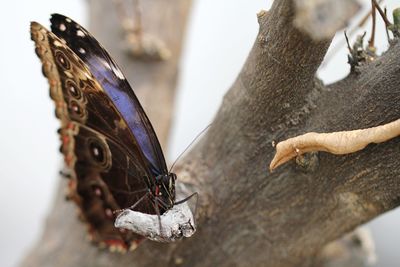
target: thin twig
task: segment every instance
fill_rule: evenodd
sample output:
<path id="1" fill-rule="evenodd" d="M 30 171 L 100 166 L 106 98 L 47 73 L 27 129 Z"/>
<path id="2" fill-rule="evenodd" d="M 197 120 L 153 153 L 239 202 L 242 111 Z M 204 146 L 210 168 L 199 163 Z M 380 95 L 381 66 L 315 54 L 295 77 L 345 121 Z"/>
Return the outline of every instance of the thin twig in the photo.
<path id="1" fill-rule="evenodd" d="M 376 25 L 376 9 L 373 0 L 371 0 L 371 6 L 372 24 L 372 30 L 370 40 L 368 42 L 370 48 L 374 48 L 375 31 Z"/>
<path id="2" fill-rule="evenodd" d="M 379 5 L 376 1 L 377 0 L 372 0 L 373 3 L 376 8 L 380 14 L 385 23 L 386 27 L 390 27 L 389 26 L 393 24 L 388 20 L 386 15 L 382 10 Z"/>
<path id="3" fill-rule="evenodd" d="M 346 30 L 344 32 L 345 39 L 348 47 L 349 52 L 352 53 L 352 49 L 350 44 L 349 41 Z"/>
<path id="4" fill-rule="evenodd" d="M 372 14 L 372 10 L 371 10 L 366 14 L 365 14 L 357 24 L 347 32 L 349 37 L 353 36 L 356 31 L 360 28 L 363 27 L 368 20 L 370 15 Z M 324 66 L 331 60 L 342 47 L 345 40 L 341 39 L 329 52 L 325 58 L 323 65 Z M 378 3 L 380 4 L 384 1 L 382 0 L 378 0 Z"/>
<path id="5" fill-rule="evenodd" d="M 388 27 L 385 27 L 385 29 L 387 37 L 388 42 L 390 42 L 390 39 Z M 384 11 L 384 13 L 387 18 L 387 9 L 385 6 Z"/>

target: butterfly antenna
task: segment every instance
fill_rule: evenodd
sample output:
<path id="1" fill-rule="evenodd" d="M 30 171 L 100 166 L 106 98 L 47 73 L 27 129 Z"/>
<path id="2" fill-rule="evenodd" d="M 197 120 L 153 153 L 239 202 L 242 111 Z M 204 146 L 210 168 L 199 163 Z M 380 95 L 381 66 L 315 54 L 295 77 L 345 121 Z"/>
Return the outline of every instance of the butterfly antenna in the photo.
<path id="1" fill-rule="evenodd" d="M 175 160 L 171 167 L 169 171 L 170 174 L 172 170 L 175 165 L 178 161 L 185 153 L 193 144 L 201 135 L 209 129 L 212 124 L 213 123 L 211 123 L 198 134 L 197 135 L 189 144 L 180 154 Z"/>

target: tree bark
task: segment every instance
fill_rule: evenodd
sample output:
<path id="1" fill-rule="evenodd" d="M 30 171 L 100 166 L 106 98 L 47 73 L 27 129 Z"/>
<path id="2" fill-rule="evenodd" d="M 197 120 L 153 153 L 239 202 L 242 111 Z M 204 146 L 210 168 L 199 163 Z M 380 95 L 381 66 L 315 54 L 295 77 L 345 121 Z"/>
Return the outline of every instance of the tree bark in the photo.
<path id="1" fill-rule="evenodd" d="M 21 266 L 280 266 L 317 266 L 319 253 L 325 245 L 380 214 L 400 205 L 400 184 L 398 180 L 400 173 L 400 139 L 396 138 L 385 143 L 369 146 L 361 151 L 343 156 L 320 153 L 310 155 L 312 167 L 300 167 L 293 161 L 280 167 L 272 173 L 267 170 L 274 153 L 272 143 L 311 131 L 326 132 L 372 127 L 398 119 L 400 112 L 400 89 L 398 80 L 400 71 L 400 44 L 396 41 L 383 56 L 359 69 L 359 74 L 352 74 L 337 83 L 326 86 L 314 77 L 332 40 L 314 41 L 293 26 L 294 8 L 291 0 L 275 1 L 270 11 L 259 13 L 260 30 L 255 43 L 242 70 L 226 95 L 211 128 L 176 168 L 178 179 L 200 195 L 198 211 L 198 231 L 192 238 L 172 244 L 160 244 L 147 241 L 132 253 L 121 255 L 100 250 L 83 241 L 84 227 L 76 221 L 71 204 L 65 204 L 59 197 L 49 218 L 43 238 Z M 159 0 L 157 5 L 187 11 L 188 5 L 184 0 L 168 5 Z M 159 71 L 160 66 L 151 68 L 135 64 L 135 72 L 150 77 L 149 71 Z M 160 81 L 145 88 L 157 88 L 151 93 L 163 96 L 158 87 L 173 88 L 174 84 L 165 85 Z M 158 108 L 163 101 L 160 97 L 158 101 L 146 102 L 146 107 Z M 149 114 L 157 129 L 160 117 Z M 168 92 L 172 104 L 173 89 Z M 106 33 L 110 28 L 98 26 Z M 166 130 L 161 130 L 161 136 L 166 136 Z M 176 71 L 176 64 L 171 66 Z"/>

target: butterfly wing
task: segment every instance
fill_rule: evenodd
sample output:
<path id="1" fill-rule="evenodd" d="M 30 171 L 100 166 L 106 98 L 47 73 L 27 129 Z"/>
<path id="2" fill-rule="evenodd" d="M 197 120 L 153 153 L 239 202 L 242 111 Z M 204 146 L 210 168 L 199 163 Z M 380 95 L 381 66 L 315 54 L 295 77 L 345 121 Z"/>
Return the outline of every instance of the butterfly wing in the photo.
<path id="1" fill-rule="evenodd" d="M 69 18 L 59 14 L 53 14 L 51 18 L 51 28 L 53 33 L 65 41 L 68 47 L 86 64 L 93 75 L 104 89 L 127 123 L 147 161 L 147 166 L 155 177 L 159 175 L 168 173 L 163 153 L 161 147 L 154 130 L 142 107 L 129 84 L 122 73 L 120 69 L 108 53 L 89 32 L 77 23 Z"/>
<path id="2" fill-rule="evenodd" d="M 143 155 L 141 148 L 131 130 L 114 103 L 87 67 L 77 55 L 67 47 L 65 43 L 55 35 L 34 21 L 31 25 L 31 38 L 35 41 L 36 51 L 42 62 L 42 69 L 49 82 L 50 88 L 50 94 L 56 105 L 56 116 L 61 120 L 60 137 L 62 141 L 61 151 L 63 152 L 66 165 L 72 170 L 72 177 L 69 184 L 70 196 L 79 206 L 84 219 L 88 222 L 91 235 L 95 242 L 108 244 L 113 248 L 125 249 L 136 245 L 141 238 L 134 234 L 118 230 L 113 226 L 115 217 L 112 211 L 130 206 L 138 201 L 150 188 L 154 188 L 154 178 L 147 166 L 147 160 Z M 154 203 L 147 197 L 134 209 L 144 213 L 155 214 Z"/>

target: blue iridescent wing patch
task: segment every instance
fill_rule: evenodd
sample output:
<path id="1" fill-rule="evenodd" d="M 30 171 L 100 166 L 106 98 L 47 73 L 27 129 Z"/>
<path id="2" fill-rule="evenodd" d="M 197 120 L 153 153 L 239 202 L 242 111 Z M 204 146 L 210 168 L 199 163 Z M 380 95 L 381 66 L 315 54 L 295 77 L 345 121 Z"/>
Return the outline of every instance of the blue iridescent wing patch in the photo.
<path id="1" fill-rule="evenodd" d="M 148 168 L 155 177 L 168 172 L 162 150 L 153 128 L 142 107 L 129 84 L 122 73 L 120 69 L 108 53 L 90 33 L 80 25 L 69 18 L 59 14 L 53 14 L 50 20 L 52 32 L 60 38 L 65 40 L 66 44 L 88 67 L 93 75 L 99 82 L 115 105 L 127 123 L 148 162 Z"/>

